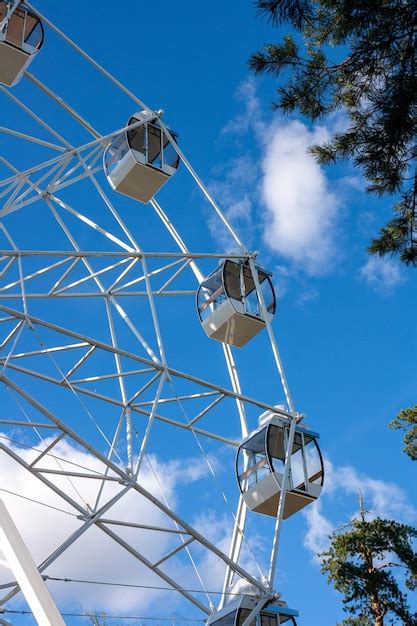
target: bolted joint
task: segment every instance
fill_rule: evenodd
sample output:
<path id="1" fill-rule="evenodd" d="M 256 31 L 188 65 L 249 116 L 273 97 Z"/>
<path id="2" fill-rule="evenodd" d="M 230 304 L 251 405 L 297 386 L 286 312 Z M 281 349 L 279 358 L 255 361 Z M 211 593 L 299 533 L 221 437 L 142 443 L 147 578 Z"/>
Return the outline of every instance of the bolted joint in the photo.
<path id="1" fill-rule="evenodd" d="M 293 412 L 292 415 L 296 420 L 297 422 L 301 422 L 305 417 L 305 413 Z"/>
<path id="2" fill-rule="evenodd" d="M 118 482 L 120 484 L 124 486 L 133 486 L 137 483 L 136 482 L 134 478 L 130 476 L 125 476 L 127 477 L 120 478 Z"/>

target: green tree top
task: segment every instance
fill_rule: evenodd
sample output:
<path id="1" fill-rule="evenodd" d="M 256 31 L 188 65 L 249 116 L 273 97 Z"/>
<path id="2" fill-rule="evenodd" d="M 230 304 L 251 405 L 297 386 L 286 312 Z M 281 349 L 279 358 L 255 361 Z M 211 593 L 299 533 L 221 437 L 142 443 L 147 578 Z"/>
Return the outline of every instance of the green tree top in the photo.
<path id="1" fill-rule="evenodd" d="M 389 423 L 390 428 L 402 430 L 406 431 L 403 441 L 405 445 L 404 452 L 413 460 L 417 460 L 417 404 L 416 406 L 401 410 L 395 419 Z"/>
<path id="2" fill-rule="evenodd" d="M 274 106 L 288 112 L 298 110 L 313 121 L 339 109 L 345 111 L 349 122 L 347 130 L 334 133 L 330 141 L 323 145 L 311 147 L 311 151 L 321 164 L 329 164 L 341 158 L 351 157 L 354 165 L 359 167 L 368 181 L 368 190 L 379 195 L 401 193 L 401 200 L 395 207 L 395 217 L 381 229 L 380 237 L 372 241 L 369 251 L 375 254 L 397 254 L 407 264 L 417 264 L 417 216 L 416 212 L 417 174 L 415 168 L 417 120 L 417 81 L 416 66 L 417 44 L 417 3 L 413 0 L 258 0 L 256 4 L 261 15 L 270 19 L 276 25 L 286 21 L 296 31 L 295 35 L 286 35 L 280 43 L 265 45 L 264 49 L 252 55 L 248 63 L 255 73 L 269 73 L 282 79 Z"/>
<path id="3" fill-rule="evenodd" d="M 417 587 L 417 554 L 413 549 L 413 543 L 417 537 L 417 529 L 394 521 L 378 518 L 368 521 L 361 502 L 361 511 L 359 519 L 355 519 L 341 531 L 336 531 L 330 538 L 331 544 L 329 549 L 321 554 L 323 572 L 328 575 L 328 579 L 343 596 L 344 609 L 352 615 L 341 623 L 362 626 L 372 625 L 383 626 L 389 618 L 391 623 L 399 623 L 405 626 L 417 626 L 417 614 L 411 614 L 406 595 L 400 586 L 413 590 Z M 399 580 L 404 580 L 404 585 L 400 584 Z"/>

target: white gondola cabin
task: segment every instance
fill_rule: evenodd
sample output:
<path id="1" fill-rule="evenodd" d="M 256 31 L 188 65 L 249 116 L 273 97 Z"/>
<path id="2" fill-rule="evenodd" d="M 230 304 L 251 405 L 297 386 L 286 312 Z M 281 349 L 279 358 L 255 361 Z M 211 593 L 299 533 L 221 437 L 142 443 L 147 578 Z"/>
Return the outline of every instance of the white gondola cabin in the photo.
<path id="1" fill-rule="evenodd" d="M 20 80 L 24 72 L 43 45 L 44 39 L 44 32 L 42 24 L 38 16 L 22 4 L 13 10 L 13 3 L 8 1 L 0 0 L 0 23 L 2 27 L 0 31 L 0 82 L 8 86 L 13 86 Z"/>
<path id="2" fill-rule="evenodd" d="M 244 622 L 257 603 L 259 598 L 248 596 L 244 596 L 228 604 L 221 610 L 211 615 L 206 622 L 206 626 L 242 626 Z M 298 617 L 298 613 L 295 609 L 290 609 L 285 602 L 277 600 L 267 605 L 260 613 L 258 617 L 257 623 L 253 622 L 250 626 L 279 626 L 283 624 L 287 626 L 296 626 L 295 617 Z"/>
<path id="3" fill-rule="evenodd" d="M 146 204 L 176 172 L 179 165 L 179 157 L 168 137 L 156 119 L 151 122 L 142 122 L 148 115 L 145 111 L 136 114 L 129 119 L 128 126 L 136 125 L 133 129 L 128 129 L 114 138 L 104 153 L 104 170 L 108 181 L 112 189 Z M 170 133 L 176 141 L 177 135 L 170 130 Z"/>
<path id="4" fill-rule="evenodd" d="M 290 425 L 288 418 L 266 412 L 260 419 L 261 427 L 244 439 L 239 448 L 237 456 L 237 476 L 240 489 L 247 506 L 250 510 L 274 517 L 277 515 L 279 501 L 282 491 L 285 458 Z M 283 518 L 286 519 L 317 499 L 322 489 L 324 474 L 323 461 L 317 441 L 319 436 L 304 426 L 297 424 L 290 459 L 289 485 L 287 486 Z"/>
<path id="5" fill-rule="evenodd" d="M 270 274 L 257 266 L 258 278 L 265 302 L 266 308 L 266 315 L 262 310 L 250 267 L 246 262 L 227 259 L 219 267 L 202 282 L 198 290 L 197 299 L 197 307 L 200 320 L 204 330 L 209 337 L 237 347 L 242 347 L 253 337 L 265 327 L 267 319 L 272 319 L 276 308 L 276 302 Z"/>

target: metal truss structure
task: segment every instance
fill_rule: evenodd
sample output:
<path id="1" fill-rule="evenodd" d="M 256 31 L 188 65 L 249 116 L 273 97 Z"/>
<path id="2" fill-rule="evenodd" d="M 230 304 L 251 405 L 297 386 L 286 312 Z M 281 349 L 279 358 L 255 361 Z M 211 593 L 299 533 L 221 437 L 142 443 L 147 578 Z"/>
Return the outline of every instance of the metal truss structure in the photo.
<path id="1" fill-rule="evenodd" d="M 35 164 L 21 170 L 4 151 L 0 163 L 7 174 L 0 182 L 1 209 L 0 214 L 0 379 L 4 401 L 0 416 L 0 451 L 50 489 L 77 517 L 77 528 L 37 566 L 47 576 L 48 568 L 93 525 L 206 615 L 212 612 L 214 603 L 202 586 L 201 593 L 191 593 L 167 566 L 182 555 L 195 566 L 192 549 L 195 544 L 225 563 L 224 593 L 237 576 L 257 587 L 263 599 L 272 597 L 285 495 L 284 487 L 272 540 L 269 572 L 262 578 L 254 577 L 240 560 L 246 524 L 246 508 L 241 497 L 234 515 L 234 527 L 229 551 L 225 552 L 142 483 L 141 476 L 154 431 L 163 425 L 166 437 L 188 435 L 194 440 L 234 449 L 249 430 L 248 419 L 270 409 L 291 419 L 289 450 L 299 416 L 294 409 L 271 322 L 263 333 L 278 375 L 270 374 L 273 387 L 280 379 L 287 407 L 277 409 L 270 403 L 244 394 L 232 347 L 213 343 L 210 348 L 224 361 L 229 383 L 220 385 L 195 372 L 199 356 L 190 349 L 187 369 L 170 365 L 178 360 L 170 347 L 176 333 L 187 334 L 176 316 L 174 325 L 169 312 L 188 308 L 194 316 L 193 296 L 204 275 L 202 268 L 226 258 L 246 259 L 250 265 L 261 303 L 265 310 L 253 254 L 245 246 L 179 146 L 175 143 L 183 167 L 236 247 L 234 252 L 191 252 L 171 216 L 155 198 L 149 202 L 167 249 L 149 251 L 138 243 L 135 228 L 118 208 L 119 196 L 106 187 L 101 163 L 103 152 L 113 137 L 125 130 L 125 126 L 109 134 L 101 134 L 70 104 L 32 73 L 26 72 L 24 81 L 39 89 L 90 138 L 77 147 L 53 127 L 53 122 L 32 110 L 31 104 L 0 85 L 1 96 L 27 116 L 34 128 L 30 135 L 18 128 L 0 128 L 2 137 L 22 141 L 35 155 Z M 122 534 L 126 528 L 140 532 L 167 533 L 173 538 L 169 551 L 153 560 Z M 154 113 L 45 17 L 40 15 L 44 25 L 141 109 Z M 60 461 L 53 451 L 65 440 L 94 458 L 94 469 L 74 467 Z M 138 497 L 138 510 L 122 520 L 112 516 L 112 508 L 129 493 Z M 140 519 L 140 503 L 145 499 L 165 518 L 164 526 L 154 526 Z M 20 591 L 15 581 L 1 584 L 3 607 Z M 95 502 L 85 502 L 75 486 L 83 482 L 95 485 Z M 37 450 L 29 463 L 15 439 L 28 443 Z M 288 480 L 289 464 L 285 464 L 284 481 Z M 130 203 L 132 214 L 138 211 L 133 199 Z M 55 459 L 55 470 L 45 459 Z M 53 156 L 42 160 L 45 150 Z"/>

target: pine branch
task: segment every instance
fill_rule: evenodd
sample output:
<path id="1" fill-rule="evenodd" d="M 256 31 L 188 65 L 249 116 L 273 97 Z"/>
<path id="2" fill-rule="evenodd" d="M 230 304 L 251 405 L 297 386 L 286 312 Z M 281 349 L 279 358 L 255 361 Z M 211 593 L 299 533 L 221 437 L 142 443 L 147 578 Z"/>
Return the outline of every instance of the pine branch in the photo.
<path id="1" fill-rule="evenodd" d="M 394 216 L 381 230 L 379 237 L 373 239 L 369 247 L 370 254 L 397 255 L 406 265 L 417 266 L 417 249 L 416 182 L 413 191 L 408 188 L 411 160 L 415 158 L 417 139 L 417 74 L 415 69 L 417 53 L 417 5 L 408 0 L 338 2 L 323 0 L 259 0 L 256 4 L 261 15 L 277 26 L 287 21 L 300 36 L 297 40 L 287 34 L 279 44 L 269 44 L 251 57 L 249 64 L 254 73 L 268 73 L 280 79 L 277 88 L 278 99 L 273 103 L 273 109 L 281 109 L 286 113 L 297 111 L 312 120 L 324 117 L 333 111 L 342 109 L 352 121 L 346 133 L 337 133 L 325 144 L 311 147 L 310 151 L 321 164 L 325 165 L 349 158 L 362 172 L 368 182 L 367 191 L 378 196 L 401 193 L 402 199 L 394 208 Z M 328 57 L 328 50 L 336 50 L 344 59 L 333 63 Z"/>

